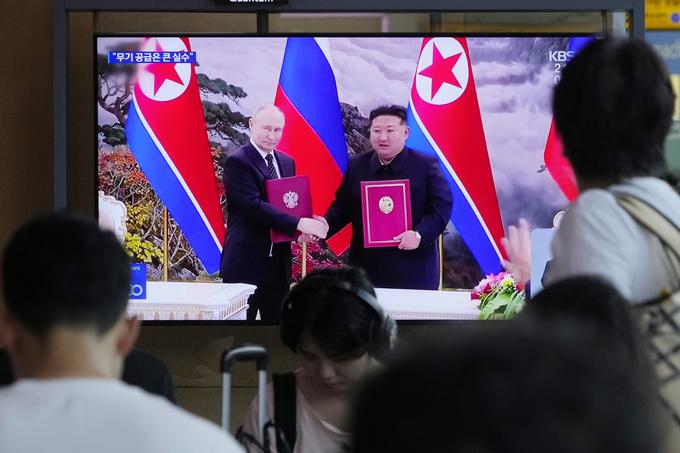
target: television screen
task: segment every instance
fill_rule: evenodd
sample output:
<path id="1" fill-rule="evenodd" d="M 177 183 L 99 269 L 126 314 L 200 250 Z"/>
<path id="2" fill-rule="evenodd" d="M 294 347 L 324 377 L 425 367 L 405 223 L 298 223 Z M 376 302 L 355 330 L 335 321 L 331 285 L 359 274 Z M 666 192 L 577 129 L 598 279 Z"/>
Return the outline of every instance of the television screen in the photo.
<path id="1" fill-rule="evenodd" d="M 149 320 L 245 320 L 247 300 L 256 287 L 248 272 L 262 272 L 254 262 L 268 258 L 260 246 L 265 241 L 268 252 L 291 248 L 286 264 L 294 281 L 314 269 L 369 259 L 369 275 L 375 278 L 380 302 L 398 319 L 467 319 L 479 317 L 478 300 L 471 300 L 470 292 L 486 275 L 500 273 L 503 252 L 499 242 L 507 227 L 526 217 L 534 228 L 551 228 L 553 217 L 577 195 L 575 182 L 554 129 L 551 111 L 552 91 L 564 66 L 588 37 L 576 36 L 292 36 L 97 36 L 96 89 L 99 211 L 100 223 L 115 231 L 136 264 L 130 310 Z M 264 139 L 276 149 L 274 176 L 293 176 L 286 159 L 294 161 L 295 175 L 308 177 L 313 214 L 325 216 L 342 183 L 348 211 L 336 217 L 329 237 L 301 245 L 296 241 L 272 244 L 268 236 L 272 222 L 290 231 L 290 221 L 272 220 L 286 207 L 268 199 L 261 186 L 252 186 L 248 166 L 224 171 L 229 158 L 235 164 L 246 149 L 255 154 L 250 122 L 256 109 L 275 104 L 286 118 L 279 136 Z M 406 108 L 405 136 L 410 163 L 398 166 L 399 154 L 394 159 L 394 177 L 377 178 L 410 182 L 395 200 L 382 193 L 374 209 L 362 205 L 359 182 L 375 178 L 358 170 L 349 175 L 346 170 L 377 162 L 379 139 L 371 140 L 370 112 L 378 107 L 395 105 Z M 374 219 L 391 210 L 408 213 L 412 224 L 395 227 L 423 233 L 415 250 L 399 250 L 392 240 L 387 247 L 367 247 L 370 233 L 381 232 L 377 221 L 368 229 L 365 215 L 374 212 Z M 225 237 L 232 252 L 238 237 L 259 237 L 240 242 L 241 252 L 222 260 Z M 265 149 L 260 148 L 259 179 L 270 179 Z M 437 164 L 425 175 L 419 174 L 418 159 Z M 283 204 L 298 203 L 298 193 L 284 190 Z M 275 214 L 260 212 L 265 203 Z"/>

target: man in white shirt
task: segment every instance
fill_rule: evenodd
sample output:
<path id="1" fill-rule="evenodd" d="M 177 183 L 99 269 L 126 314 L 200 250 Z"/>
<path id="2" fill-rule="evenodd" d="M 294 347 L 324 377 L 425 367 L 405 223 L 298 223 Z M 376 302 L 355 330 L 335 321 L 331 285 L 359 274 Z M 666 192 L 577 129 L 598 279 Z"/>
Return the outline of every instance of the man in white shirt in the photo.
<path id="1" fill-rule="evenodd" d="M 37 218 L 19 229 L 7 245 L 2 258 L 3 301 L 0 305 L 0 343 L 7 348 L 18 381 L 0 391 L 0 451 L 18 453 L 43 451 L 77 453 L 82 452 L 242 452 L 241 447 L 228 435 L 217 427 L 172 405 L 165 400 L 120 382 L 123 359 L 134 343 L 141 323 L 126 316 L 130 282 L 129 258 L 114 235 L 100 230 L 95 222 L 66 214 L 53 214 Z"/>

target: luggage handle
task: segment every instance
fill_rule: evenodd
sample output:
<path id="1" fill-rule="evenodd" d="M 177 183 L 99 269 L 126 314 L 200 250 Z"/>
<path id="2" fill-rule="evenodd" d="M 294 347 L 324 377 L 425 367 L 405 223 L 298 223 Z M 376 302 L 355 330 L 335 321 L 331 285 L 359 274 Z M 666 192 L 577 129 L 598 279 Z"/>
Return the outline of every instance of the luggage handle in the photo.
<path id="1" fill-rule="evenodd" d="M 257 370 L 259 371 L 268 369 L 268 354 L 266 349 L 260 345 L 252 344 L 243 344 L 234 348 L 225 350 L 222 355 L 221 360 L 221 369 L 222 373 L 230 373 L 232 368 L 237 361 L 255 361 Z"/>
<path id="2" fill-rule="evenodd" d="M 225 350 L 222 354 L 220 365 L 222 373 L 222 426 L 224 430 L 229 431 L 230 417 L 231 370 L 237 361 L 255 361 L 258 372 L 258 433 L 259 441 L 263 442 L 264 437 L 266 390 L 268 359 L 268 353 L 265 347 L 254 344 L 242 344 L 231 349 Z"/>

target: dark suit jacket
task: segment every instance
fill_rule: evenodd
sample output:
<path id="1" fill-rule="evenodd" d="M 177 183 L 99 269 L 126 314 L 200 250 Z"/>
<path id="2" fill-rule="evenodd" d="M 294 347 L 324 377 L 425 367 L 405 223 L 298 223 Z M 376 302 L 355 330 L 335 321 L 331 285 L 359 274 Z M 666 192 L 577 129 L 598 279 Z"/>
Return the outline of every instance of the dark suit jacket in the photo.
<path id="1" fill-rule="evenodd" d="M 329 236 L 338 231 L 348 223 L 352 223 L 353 233 L 349 258 L 350 264 L 362 267 L 366 270 L 375 286 L 380 287 L 419 289 L 437 289 L 439 281 L 439 255 L 436 240 L 443 231 L 450 217 L 452 206 L 452 195 L 449 187 L 441 172 L 437 158 L 406 148 L 393 159 L 384 169 L 374 151 L 359 155 L 351 159 L 335 198 L 325 216 L 329 224 Z M 377 248 L 363 248 L 363 226 L 361 205 L 360 182 L 371 180 L 390 180 L 392 179 L 410 179 L 410 188 L 413 229 L 421 234 L 422 238 L 418 248 L 410 251 L 400 250 L 395 247 Z"/>
<path id="2" fill-rule="evenodd" d="M 273 244 L 272 253 L 278 259 L 270 259 L 270 227 L 291 235 L 295 233 L 299 219 L 274 207 L 266 201 L 265 188 L 265 180 L 270 178 L 266 163 L 252 144 L 248 144 L 241 147 L 225 160 L 223 177 L 228 209 L 227 232 L 222 255 L 221 274 L 224 282 L 240 282 L 254 284 L 259 286 L 267 284 L 284 273 L 286 281 L 290 281 L 290 266 L 291 260 L 289 243 Z M 295 176 L 295 164 L 291 157 L 278 151 L 274 151 L 281 177 Z M 284 269 L 274 263 L 287 263 Z"/>

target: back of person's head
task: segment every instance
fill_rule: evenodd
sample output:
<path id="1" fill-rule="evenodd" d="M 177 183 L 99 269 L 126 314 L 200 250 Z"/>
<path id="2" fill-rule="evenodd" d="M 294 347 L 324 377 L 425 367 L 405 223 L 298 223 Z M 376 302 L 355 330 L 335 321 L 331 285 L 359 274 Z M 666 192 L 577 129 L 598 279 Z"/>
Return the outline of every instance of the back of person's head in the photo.
<path id="1" fill-rule="evenodd" d="M 553 108 L 556 127 L 564 145 L 564 153 L 571 163 L 579 179 L 589 181 L 603 181 L 610 184 L 629 177 L 659 175 L 665 168 L 663 144 L 671 125 L 674 102 L 674 95 L 666 68 L 651 46 L 642 41 L 608 38 L 593 41 L 576 55 L 564 68 L 561 79 L 554 92 Z"/>
<path id="2" fill-rule="evenodd" d="M 129 258 L 113 233 L 101 231 L 95 221 L 64 213 L 39 216 L 18 229 L 8 243 L 2 258 L 2 283 L 5 306 L 10 315 L 37 337 L 44 337 L 53 327 L 64 327 L 91 330 L 99 335 L 106 333 L 121 317 L 126 308 L 130 286 Z"/>
<path id="3" fill-rule="evenodd" d="M 607 348 L 582 342 L 582 332 L 569 324 L 548 323 L 544 326 L 508 321 L 483 328 L 452 333 L 412 348 L 370 378 L 360 390 L 353 412 L 354 453 L 382 451 L 432 453 L 437 452 L 476 453 L 633 453 L 658 451 L 656 418 L 651 404 L 653 397 L 646 384 L 621 361 L 611 360 Z"/>
<path id="4" fill-rule="evenodd" d="M 294 286 L 284 300 L 281 323 L 281 339 L 293 352 L 297 352 L 303 334 L 307 333 L 329 359 L 346 360 L 357 358 L 367 353 L 374 358 L 380 359 L 391 349 L 396 333 L 396 325 L 392 319 L 384 313 L 377 301 L 374 287 L 363 270 L 358 268 L 346 267 L 337 269 L 323 269 L 312 272 Z"/>
<path id="5" fill-rule="evenodd" d="M 527 303 L 521 315 L 522 318 L 530 318 L 539 322 L 564 319 L 578 323 L 585 328 L 594 330 L 600 333 L 601 337 L 620 349 L 625 356 L 631 360 L 631 365 L 644 367 L 648 365 L 641 343 L 641 339 L 631 311 L 631 305 L 610 282 L 596 276 L 577 276 L 558 281 L 546 287 Z"/>

